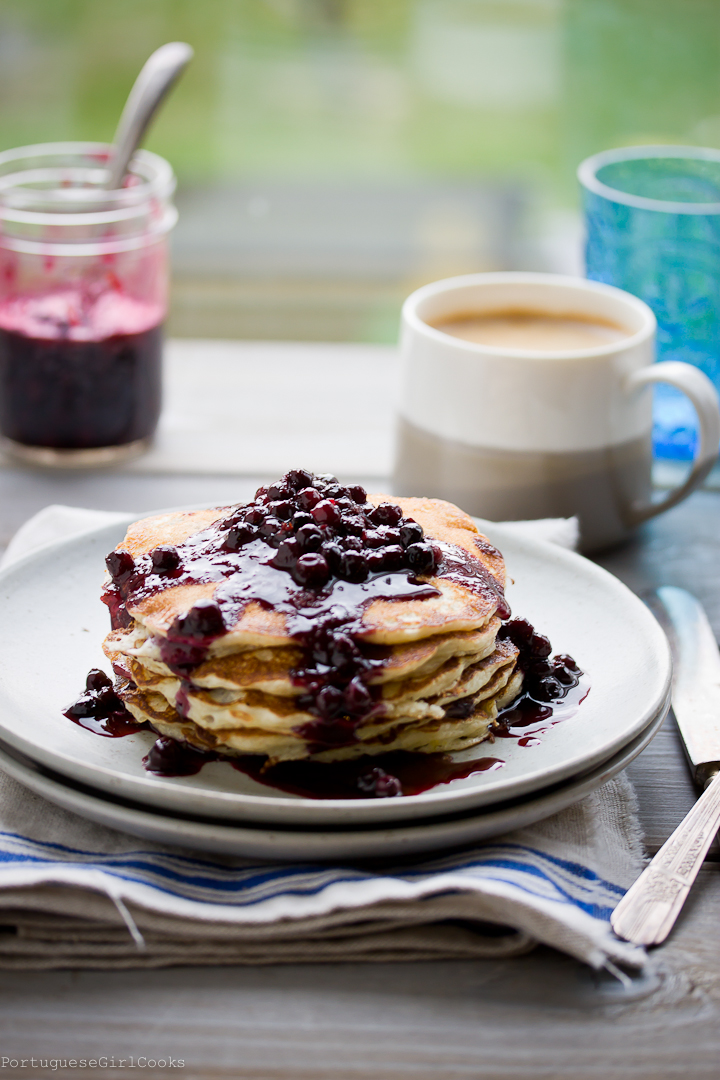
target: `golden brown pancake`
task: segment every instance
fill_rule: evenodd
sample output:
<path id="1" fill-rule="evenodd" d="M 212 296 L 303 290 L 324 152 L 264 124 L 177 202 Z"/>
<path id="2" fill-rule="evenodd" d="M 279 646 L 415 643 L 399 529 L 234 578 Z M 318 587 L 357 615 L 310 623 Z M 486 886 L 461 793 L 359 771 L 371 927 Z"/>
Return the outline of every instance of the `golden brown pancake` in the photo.
<path id="1" fill-rule="evenodd" d="M 375 686 L 407 678 L 429 675 L 453 657 L 469 657 L 468 662 L 477 662 L 493 652 L 500 619 L 494 618 L 488 625 L 476 631 L 439 635 L 403 645 L 368 647 L 365 654 L 378 665 L 367 677 L 367 685 Z M 219 656 L 212 656 L 195 667 L 192 673 L 193 685 L 205 688 L 253 688 L 284 696 L 300 695 L 304 690 L 292 680 L 292 671 L 302 667 L 304 652 L 298 645 L 244 650 Z M 131 628 L 111 632 L 104 641 L 104 652 L 115 665 L 119 662 L 129 670 L 172 678 L 174 674 L 161 658 L 158 647 L 153 645 L 145 628 L 135 623 Z"/>
<path id="2" fill-rule="evenodd" d="M 398 719 L 392 724 L 367 724 L 358 729 L 357 741 L 345 746 L 309 753 L 307 743 L 299 734 L 291 732 L 275 732 L 249 726 L 238 728 L 208 729 L 189 719 L 182 718 L 161 694 L 132 688 L 123 691 L 122 696 L 129 710 L 139 722 L 149 721 L 159 733 L 184 742 L 200 750 L 210 750 L 229 755 L 266 755 L 270 762 L 307 759 L 324 762 L 338 761 L 399 750 L 427 753 L 438 752 L 454 752 L 471 747 L 492 735 L 492 724 L 499 710 L 515 698 L 520 690 L 523 678 L 517 673 L 504 681 L 500 678 L 494 696 L 480 700 L 470 716 L 456 719 L 439 716 L 419 720 Z"/>
<path id="3" fill-rule="evenodd" d="M 199 652 L 186 662 L 177 628 L 199 601 L 212 601 L 226 581 L 239 588 L 264 576 L 262 545 L 252 547 L 250 556 L 227 557 L 227 523 L 238 507 L 164 514 L 132 524 L 117 550 L 142 560 L 140 576 L 132 580 L 151 581 L 154 592 L 143 594 L 142 587 L 123 593 L 129 624 L 108 634 L 103 646 L 116 671 L 130 681 L 118 692 L 136 719 L 148 721 L 160 733 L 196 747 L 233 755 L 262 754 L 271 762 L 302 759 L 334 761 L 404 749 L 425 753 L 463 749 L 490 737 L 497 711 L 517 695 L 522 683 L 516 646 L 497 637 L 505 611 L 503 593 L 505 570 L 502 555 L 476 528 L 471 518 L 449 503 L 432 499 L 393 499 L 377 494 L 366 501 L 377 507 L 388 501 L 401 508 L 403 522 L 416 522 L 423 529 L 432 572 L 405 577 L 397 599 L 365 599 L 342 578 L 331 578 L 327 602 L 341 607 L 340 627 L 347 625 L 362 681 L 363 705 L 355 712 L 343 663 L 326 683 L 315 665 L 327 665 L 330 652 L 309 652 L 302 635 L 294 636 L 288 608 L 251 598 L 223 610 L 226 632 L 211 633 Z M 149 552 L 179 545 L 184 566 L 199 550 L 205 573 L 218 574 L 218 580 L 192 584 L 152 570 Z M 362 502 L 344 499 L 361 517 L 362 545 L 373 546 L 371 523 L 380 519 Z M 335 717 L 351 719 L 350 735 L 328 739 L 324 733 Z M 322 686 L 340 698 L 340 713 L 318 711 Z M 310 626 L 320 608 L 304 598 L 303 620 Z M 411 549 L 398 548 L 401 559 L 410 559 Z M 388 585 L 398 590 L 399 573 Z M 379 583 L 384 571 L 376 571 L 372 581 Z"/>

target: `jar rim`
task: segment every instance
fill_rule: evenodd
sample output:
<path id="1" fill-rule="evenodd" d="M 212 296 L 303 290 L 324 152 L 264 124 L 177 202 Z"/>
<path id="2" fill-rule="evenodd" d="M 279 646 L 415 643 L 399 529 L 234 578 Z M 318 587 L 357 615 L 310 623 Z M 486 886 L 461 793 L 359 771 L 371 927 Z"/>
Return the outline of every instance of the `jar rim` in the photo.
<path id="1" fill-rule="evenodd" d="M 22 146 L 0 153 L 0 213 L 4 220 L 27 224 L 73 225 L 109 222 L 128 218 L 153 199 L 170 199 L 177 184 L 172 168 L 165 159 L 147 150 L 139 149 L 133 157 L 130 172 L 139 182 L 117 190 L 104 190 L 101 185 L 108 172 L 107 166 L 112 148 L 111 144 L 91 142 L 60 142 Z M 43 175 L 50 186 L 40 187 Z M 85 180 L 83 184 L 71 183 L 81 178 Z M 20 179 L 21 183 L 13 183 L 14 176 Z M 13 169 L 17 164 L 25 167 Z M 29 185 L 30 178 L 36 186 Z"/>

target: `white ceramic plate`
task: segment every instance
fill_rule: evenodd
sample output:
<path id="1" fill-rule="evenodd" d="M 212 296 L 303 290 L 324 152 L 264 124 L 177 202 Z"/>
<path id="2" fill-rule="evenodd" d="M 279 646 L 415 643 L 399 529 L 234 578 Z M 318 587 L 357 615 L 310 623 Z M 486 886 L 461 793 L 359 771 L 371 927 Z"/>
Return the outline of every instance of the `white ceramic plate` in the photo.
<path id="1" fill-rule="evenodd" d="M 573 804 L 607 781 L 635 758 L 653 737 L 665 718 L 662 714 L 615 756 L 580 779 L 567 782 L 548 791 L 495 808 L 428 822 L 352 829 L 290 829 L 212 822 L 153 812 L 82 789 L 54 774 L 46 774 L 31 760 L 0 744 L 0 768 L 33 791 L 57 805 L 100 824 L 158 842 L 202 851 L 273 860 L 310 861 L 411 855 L 419 852 L 450 849 L 493 837 L 532 824 Z"/>
<path id="2" fill-rule="evenodd" d="M 515 613 L 527 617 L 551 638 L 555 652 L 572 654 L 591 679 L 591 690 L 575 717 L 547 730 L 538 746 L 522 746 L 509 738 L 498 742 L 487 753 L 506 761 L 502 768 L 444 784 L 420 795 L 394 799 L 318 800 L 300 798 L 257 783 L 222 762 L 208 764 L 194 777 L 160 778 L 147 773 L 140 762 L 154 738 L 147 732 L 116 739 L 98 737 L 63 718 L 62 711 L 80 693 L 88 668 L 108 665 L 99 647 L 108 627 L 107 611 L 98 598 L 106 554 L 124 536 L 124 525 L 110 525 L 69 540 L 48 545 L 0 573 L 0 739 L 62 775 L 114 795 L 185 814 L 299 825 L 364 825 L 461 812 L 524 796 L 587 772 L 616 754 L 668 707 L 672 663 L 666 637 L 645 605 L 618 580 L 581 556 L 546 543 L 524 539 L 488 522 L 486 532 L 505 554 L 509 578 L 508 597 Z"/>

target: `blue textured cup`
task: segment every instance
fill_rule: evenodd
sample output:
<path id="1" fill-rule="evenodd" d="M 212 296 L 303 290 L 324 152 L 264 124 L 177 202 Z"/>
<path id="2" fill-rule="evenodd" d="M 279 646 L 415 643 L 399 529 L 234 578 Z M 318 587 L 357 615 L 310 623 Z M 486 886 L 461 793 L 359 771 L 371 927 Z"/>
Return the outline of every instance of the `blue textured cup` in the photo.
<path id="1" fill-rule="evenodd" d="M 609 150 L 584 160 L 577 172 L 582 187 L 586 226 L 586 277 L 621 288 L 643 299 L 656 315 L 658 360 L 679 360 L 703 370 L 720 392 L 720 151 L 695 147 L 647 146 Z M 655 391 L 654 450 L 657 458 L 691 460 L 697 447 L 697 420 L 688 400 L 670 386 L 658 386 Z"/>

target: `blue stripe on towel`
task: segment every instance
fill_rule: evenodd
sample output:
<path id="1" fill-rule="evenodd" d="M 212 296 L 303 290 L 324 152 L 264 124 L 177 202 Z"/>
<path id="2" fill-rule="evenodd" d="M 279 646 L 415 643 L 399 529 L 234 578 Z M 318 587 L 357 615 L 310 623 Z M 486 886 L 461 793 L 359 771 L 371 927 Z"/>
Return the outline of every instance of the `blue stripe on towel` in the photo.
<path id="1" fill-rule="evenodd" d="M 606 923 L 623 889 L 601 878 L 590 868 L 523 845 L 508 843 L 490 845 L 401 869 L 376 871 L 345 866 L 241 864 L 230 865 L 168 853 L 138 850 L 113 854 L 81 850 L 55 843 L 34 841 L 16 833 L 0 832 L 0 885 L 5 872 L 22 864 L 47 870 L 47 881 L 52 881 L 52 867 L 74 867 L 107 875 L 109 879 L 139 885 L 186 901 L 240 907 L 254 906 L 284 896 L 315 896 L 330 886 L 374 881 L 380 878 L 399 882 L 437 884 L 434 894 L 470 890 L 472 881 L 498 884 L 525 897 L 573 906 L 593 918 Z"/>

